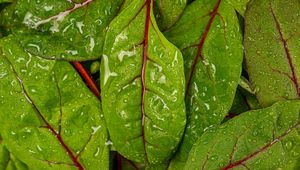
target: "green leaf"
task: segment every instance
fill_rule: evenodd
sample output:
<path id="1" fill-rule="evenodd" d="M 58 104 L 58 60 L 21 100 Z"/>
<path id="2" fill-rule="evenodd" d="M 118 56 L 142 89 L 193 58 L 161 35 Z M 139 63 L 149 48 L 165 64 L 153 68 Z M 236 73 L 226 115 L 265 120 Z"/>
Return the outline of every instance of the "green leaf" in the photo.
<path id="1" fill-rule="evenodd" d="M 117 15 L 119 8 L 123 0 L 79 0 L 75 1 L 61 0 L 41 0 L 33 2 L 29 2 L 28 0 L 18 0 L 7 8 L 2 11 L 0 23 L 11 33 L 21 32 L 22 45 L 29 51 L 44 58 L 71 60 L 86 60 L 99 58 L 102 53 L 106 30 L 106 28 L 114 17 Z"/>
<path id="2" fill-rule="evenodd" d="M 245 19 L 246 28 L 245 33 L 245 50 L 247 67 L 250 80 L 257 90 L 256 89 L 257 98 L 262 106 L 268 106 L 277 101 L 287 99 L 295 99 L 300 97 L 299 77 L 300 73 L 299 67 L 296 66 L 300 63 L 299 57 L 300 53 L 298 49 L 300 45 L 299 37 L 300 38 L 299 30 L 300 24 L 300 18 L 298 14 L 300 10 L 300 2 L 297 0 L 284 1 L 276 0 L 252 0 L 249 4 Z"/>
<path id="3" fill-rule="evenodd" d="M 240 90 L 237 90 L 235 96 L 234 101 L 233 99 L 233 103 L 229 112 L 237 115 L 244 112 L 249 110 L 250 109 L 248 105 L 247 101 L 245 97 L 241 92 Z"/>
<path id="4" fill-rule="evenodd" d="M 26 52 L 20 46 L 16 38 L 10 36 L 1 40 L 0 45 L 1 49 L 0 60 L 0 132 L 10 152 L 27 165 L 31 170 L 64 169 L 108 169 L 108 148 L 105 144 L 107 137 L 107 133 L 105 125 L 102 119 L 101 108 L 98 99 L 93 95 L 82 81 L 80 77 L 69 63 L 43 59 Z"/>
<path id="5" fill-rule="evenodd" d="M 199 0 L 192 3 L 186 8 L 182 17 L 171 29 L 166 31 L 165 34 L 170 41 L 180 48 L 183 54 L 185 63 L 186 87 L 186 101 L 188 118 L 187 125 L 183 141 L 179 150 L 175 157 L 170 164 L 170 169 L 182 169 L 192 146 L 201 135 L 208 127 L 219 124 L 224 119 L 230 108 L 235 95 L 236 88 L 238 84 L 241 72 L 243 55 L 242 42 L 242 36 L 237 16 L 235 10 L 227 1 L 217 0 Z"/>
<path id="6" fill-rule="evenodd" d="M 250 0 L 227 0 L 237 11 L 240 15 L 244 16 L 245 14 L 246 9 L 247 5 Z"/>
<path id="7" fill-rule="evenodd" d="M 28 167 L 24 163 L 19 160 L 7 150 L 0 136 L 0 169 L 3 170 L 28 170 Z"/>
<path id="8" fill-rule="evenodd" d="M 0 3 L 9 3 L 13 2 L 13 0 L 0 0 Z"/>
<path id="9" fill-rule="evenodd" d="M 9 153 L 7 149 L 5 147 L 3 143 L 3 140 L 0 134 L 0 169 L 6 169 L 7 165 L 9 161 Z"/>
<path id="10" fill-rule="evenodd" d="M 218 169 L 228 170 L 229 169 L 281 169 L 290 170 L 299 169 L 300 152 L 300 138 L 299 134 L 300 128 L 300 116 L 299 112 L 300 108 L 300 101 L 286 101 L 274 104 L 272 107 L 254 111 L 246 112 L 222 125 L 218 128 L 207 131 L 197 142 L 190 153 L 188 161 L 185 167 L 186 170 L 207 169 L 211 170 Z"/>
<path id="11" fill-rule="evenodd" d="M 165 30 L 169 28 L 173 25 L 174 25 L 176 21 L 178 21 L 182 14 L 186 6 L 187 0 L 155 0 L 154 3 L 154 12 L 158 21 L 158 25 L 161 30 Z"/>
<path id="12" fill-rule="evenodd" d="M 186 116 L 184 100 L 184 72 L 182 56 L 179 50 L 166 39 L 159 30 L 156 24 L 152 11 L 152 0 L 134 0 L 119 16 L 114 19 L 109 27 L 104 48 L 104 52 L 103 59 L 101 63 L 101 85 L 104 115 L 106 120 L 111 139 L 116 150 L 125 157 L 136 162 L 143 162 L 153 164 L 157 164 L 167 161 L 174 153 L 183 133 L 186 121 Z"/>

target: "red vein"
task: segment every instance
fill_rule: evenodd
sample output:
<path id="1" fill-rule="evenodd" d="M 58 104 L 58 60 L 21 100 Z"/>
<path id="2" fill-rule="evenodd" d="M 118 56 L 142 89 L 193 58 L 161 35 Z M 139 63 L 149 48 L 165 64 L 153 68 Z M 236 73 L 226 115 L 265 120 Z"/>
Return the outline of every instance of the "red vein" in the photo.
<path id="1" fill-rule="evenodd" d="M 280 141 L 286 136 L 293 130 L 297 128 L 300 124 L 300 122 L 299 120 L 296 124 L 291 127 L 284 133 L 280 136 L 276 138 L 269 143 L 264 146 L 258 150 L 249 155 L 242 159 L 238 161 L 232 163 L 221 169 L 224 170 L 228 170 L 238 166 L 243 165 L 249 160 L 253 158 L 261 153 L 265 151 L 272 146 Z"/>
<path id="2" fill-rule="evenodd" d="M 63 140 L 60 134 L 55 131 L 53 127 L 49 124 L 45 118 L 41 113 L 35 104 L 32 99 L 28 94 L 23 84 L 23 82 L 21 78 L 18 75 L 16 71 L 11 62 L 7 59 L 6 59 L 10 64 L 14 73 L 20 84 L 24 93 L 24 94 L 29 101 L 37 112 L 45 124 L 46 124 L 46 128 L 56 137 L 58 141 L 61 145 L 66 151 L 70 158 L 72 159 L 74 166 L 78 168 L 78 170 L 84 170 L 83 166 L 80 163 L 74 154 L 71 150 Z"/>
<path id="3" fill-rule="evenodd" d="M 284 48 L 288 62 L 290 68 L 292 73 L 291 80 L 293 83 L 296 89 L 298 97 L 300 97 L 300 91 L 298 82 L 294 65 L 292 60 L 292 56 L 291 55 L 287 44 L 287 40 L 285 39 L 284 38 L 281 26 L 280 26 L 279 22 L 276 17 L 272 7 L 270 3 L 270 9 L 274 20 L 276 25 L 276 28 L 280 36 L 280 39 Z"/>
<path id="4" fill-rule="evenodd" d="M 141 97 L 141 107 L 142 119 L 141 123 L 142 127 L 142 131 L 141 133 L 144 146 L 144 150 L 146 158 L 147 162 L 148 160 L 148 158 L 146 150 L 146 141 L 144 131 L 145 114 L 145 106 L 144 108 L 145 96 L 146 89 L 145 82 L 145 76 L 146 66 L 148 58 L 148 40 L 149 32 L 151 9 L 151 4 L 152 0 L 146 0 L 146 9 L 145 28 L 144 36 L 143 51 L 143 57 L 141 75 L 142 86 Z"/>
<path id="5" fill-rule="evenodd" d="M 95 0 L 86 0 L 85 2 L 79 3 L 75 3 L 73 8 L 70 9 L 59 13 L 59 14 L 56 15 L 40 21 L 35 24 L 34 27 L 36 28 L 41 25 L 49 22 L 52 20 L 55 20 L 60 21 L 64 19 L 64 17 L 65 17 L 71 13 L 72 12 L 78 9 L 88 5 L 90 3 L 94 1 Z"/>
<path id="6" fill-rule="evenodd" d="M 203 46 L 206 40 L 207 36 L 209 32 L 213 22 L 218 12 L 219 7 L 221 2 L 221 0 L 217 0 L 217 2 L 214 7 L 211 13 L 210 14 L 210 18 L 208 24 L 207 24 L 205 29 L 201 37 L 200 41 L 198 45 L 198 48 L 196 56 L 193 62 L 189 76 L 187 83 L 186 90 L 186 94 L 188 94 L 188 90 L 190 86 L 191 80 L 194 73 L 195 69 L 196 66 L 199 61 L 200 58 L 202 58 L 202 52 Z"/>
<path id="7" fill-rule="evenodd" d="M 83 78 L 90 89 L 99 100 L 100 98 L 100 92 L 96 84 L 89 74 L 86 70 L 81 64 L 80 62 L 71 62 L 72 64 L 79 73 L 81 76 Z"/>

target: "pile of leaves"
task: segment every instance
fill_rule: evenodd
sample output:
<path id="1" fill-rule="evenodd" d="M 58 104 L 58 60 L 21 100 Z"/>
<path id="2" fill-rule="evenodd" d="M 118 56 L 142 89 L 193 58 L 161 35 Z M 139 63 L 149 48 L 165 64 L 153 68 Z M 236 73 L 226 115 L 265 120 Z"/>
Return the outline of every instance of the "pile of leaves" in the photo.
<path id="1" fill-rule="evenodd" d="M 279 169 L 300 169 L 300 66 L 300 0 L 197 0 L 0 0 L 0 170 L 25 170 L 76 169 L 81 170 L 132 169 L 181 170 L 208 169 Z"/>

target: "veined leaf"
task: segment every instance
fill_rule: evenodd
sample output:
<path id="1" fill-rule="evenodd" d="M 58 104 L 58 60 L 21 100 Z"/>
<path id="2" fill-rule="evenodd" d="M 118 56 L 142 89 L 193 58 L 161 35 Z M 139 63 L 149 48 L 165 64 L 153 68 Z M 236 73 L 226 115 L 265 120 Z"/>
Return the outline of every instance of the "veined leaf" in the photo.
<path id="1" fill-rule="evenodd" d="M 182 144 L 177 154 L 170 164 L 170 169 L 182 169 L 192 146 L 201 135 L 208 127 L 219 124 L 224 118 L 230 109 L 235 93 L 241 73 L 243 53 L 242 46 L 242 37 L 238 19 L 235 10 L 227 1 L 221 0 L 200 0 L 195 1 L 186 8 L 182 17 L 171 29 L 164 32 L 168 39 L 181 49 L 184 57 L 186 78 L 186 97 L 187 113 L 188 117 L 187 126 Z"/>
<path id="2" fill-rule="evenodd" d="M 85 60 L 99 58 L 102 53 L 106 30 L 106 28 L 114 17 L 117 15 L 119 8 L 123 0 L 78 0 L 74 1 L 68 0 L 16 0 L 13 4 L 6 8 L 1 13 L 1 18 L 0 22 L 10 33 L 23 32 L 20 36 L 22 40 L 22 45 L 33 54 L 38 55 L 44 58 L 51 58 L 69 60 Z"/>
<path id="3" fill-rule="evenodd" d="M 245 54 L 249 77 L 256 89 L 257 97 L 262 106 L 268 106 L 279 100 L 292 99 L 300 98 L 300 89 L 299 84 L 300 74 L 300 70 L 297 66 L 300 61 L 299 57 L 300 53 L 298 49 L 300 45 L 299 37 L 300 38 L 299 30 L 300 24 L 299 10 L 300 12 L 300 2 L 297 0 L 282 1 L 278 0 L 252 0 L 249 4 L 245 19 Z M 259 19 L 259 22 L 255 22 Z"/>
<path id="4" fill-rule="evenodd" d="M 159 26 L 161 30 L 165 30 L 169 28 L 173 25 L 174 25 L 176 21 L 178 21 L 184 10 L 186 6 L 187 0 L 154 0 L 154 9 L 157 9 L 153 11 L 156 15 L 157 21 Z"/>
<path id="5" fill-rule="evenodd" d="M 169 42 L 165 38 L 159 30 L 156 24 L 152 11 L 152 0 L 135 0 L 115 19 L 114 19 L 109 27 L 104 48 L 104 52 L 103 59 L 101 63 L 101 85 L 104 114 L 113 144 L 117 151 L 127 158 L 136 162 L 143 162 L 153 164 L 157 164 L 167 161 L 173 154 L 182 136 L 186 121 L 184 98 L 184 72 L 182 56 L 179 50 Z"/>
<path id="6" fill-rule="evenodd" d="M 10 36 L 1 40 L 0 45 L 1 49 L 0 60 L 0 131 L 7 147 L 11 153 L 15 155 L 32 170 L 63 169 L 108 169 L 108 149 L 105 143 L 107 139 L 107 134 L 105 125 L 101 118 L 101 109 L 99 101 L 89 90 L 82 81 L 80 77 L 69 63 L 43 59 L 26 52 L 20 46 L 14 37 Z"/>
<path id="7" fill-rule="evenodd" d="M 232 169 L 283 169 L 288 170 L 299 169 L 300 152 L 300 138 L 299 134 L 300 128 L 300 101 L 286 101 L 277 103 L 271 107 L 259 110 L 246 112 L 222 125 L 219 128 L 210 130 L 203 134 L 201 138 L 197 142 L 191 151 L 188 161 L 185 167 L 186 170 L 206 169 L 210 170 L 221 169 L 225 170 Z"/>

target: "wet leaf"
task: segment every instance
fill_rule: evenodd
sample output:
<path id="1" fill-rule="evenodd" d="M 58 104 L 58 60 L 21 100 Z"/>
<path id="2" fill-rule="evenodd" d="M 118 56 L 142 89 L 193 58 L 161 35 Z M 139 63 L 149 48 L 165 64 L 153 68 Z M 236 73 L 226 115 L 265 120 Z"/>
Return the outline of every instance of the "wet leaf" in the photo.
<path id="1" fill-rule="evenodd" d="M 299 67 L 298 67 L 300 51 L 297 50 L 300 44 L 299 38 L 300 38 L 299 30 L 300 24 L 300 2 L 296 0 L 285 1 L 275 0 L 261 0 L 263 1 L 254 0 L 249 3 L 248 10 L 246 14 L 245 22 L 246 26 L 244 42 L 245 40 L 245 50 L 248 72 L 251 81 L 255 87 L 257 97 L 262 106 L 268 106 L 279 100 L 291 99 L 295 99 L 300 97 L 299 77 L 300 73 Z M 282 8 L 284 5 L 284 11 Z"/>
<path id="2" fill-rule="evenodd" d="M 103 105 L 103 109 L 113 145 L 117 151 L 127 158 L 136 162 L 144 162 L 147 164 L 156 164 L 164 162 L 171 158 L 175 151 L 184 131 L 186 117 L 184 99 L 184 71 L 182 57 L 181 53 L 175 46 L 168 42 L 159 30 L 156 24 L 152 11 L 152 0 L 134 0 L 119 16 L 114 19 L 109 27 L 104 48 L 104 52 L 103 59 L 101 63 L 101 84 Z"/>
<path id="3" fill-rule="evenodd" d="M 0 23 L 5 26 L 9 32 L 21 34 L 22 44 L 27 50 L 36 55 L 38 55 L 44 58 L 51 58 L 69 60 L 82 60 L 95 59 L 101 57 L 105 36 L 106 28 L 114 17 L 117 15 L 120 6 L 123 0 L 78 0 L 74 1 L 66 0 L 31 0 L 34 2 L 30 2 L 27 0 L 18 0 L 1 12 Z"/>
<path id="4" fill-rule="evenodd" d="M 0 125 L 0 131 L 8 149 L 12 154 L 17 155 L 21 162 L 25 162 L 28 167 L 33 170 L 62 169 L 108 169 L 108 148 L 105 144 L 107 140 L 107 134 L 105 125 L 102 119 L 101 108 L 98 99 L 93 95 L 82 81 L 80 77 L 69 63 L 43 59 L 26 52 L 20 46 L 17 39 L 11 36 L 0 41 L 1 52 L 0 57 Z"/>
<path id="5" fill-rule="evenodd" d="M 300 126 L 300 116 L 299 112 L 300 108 L 300 101 L 286 101 L 277 103 L 271 107 L 259 110 L 246 112 L 222 125 L 218 128 L 210 130 L 203 134 L 201 138 L 197 142 L 191 151 L 185 169 L 187 170 L 194 169 L 211 170 L 220 169 L 224 170 L 233 169 L 280 169 L 291 170 L 299 168 L 300 150 L 300 138 L 299 134 Z"/>
<path id="6" fill-rule="evenodd" d="M 234 8 L 227 1 L 219 0 L 199 0 L 192 3 L 186 8 L 180 20 L 170 29 L 164 32 L 167 38 L 178 47 L 180 48 L 183 54 L 185 64 L 186 86 L 186 103 L 188 118 L 186 131 L 180 148 L 175 157 L 172 161 L 169 169 L 182 169 L 192 146 L 205 130 L 211 126 L 219 124 L 224 119 L 230 108 L 235 95 L 236 88 L 238 84 L 241 72 L 243 55 L 242 42 L 242 36 L 237 16 Z"/>

